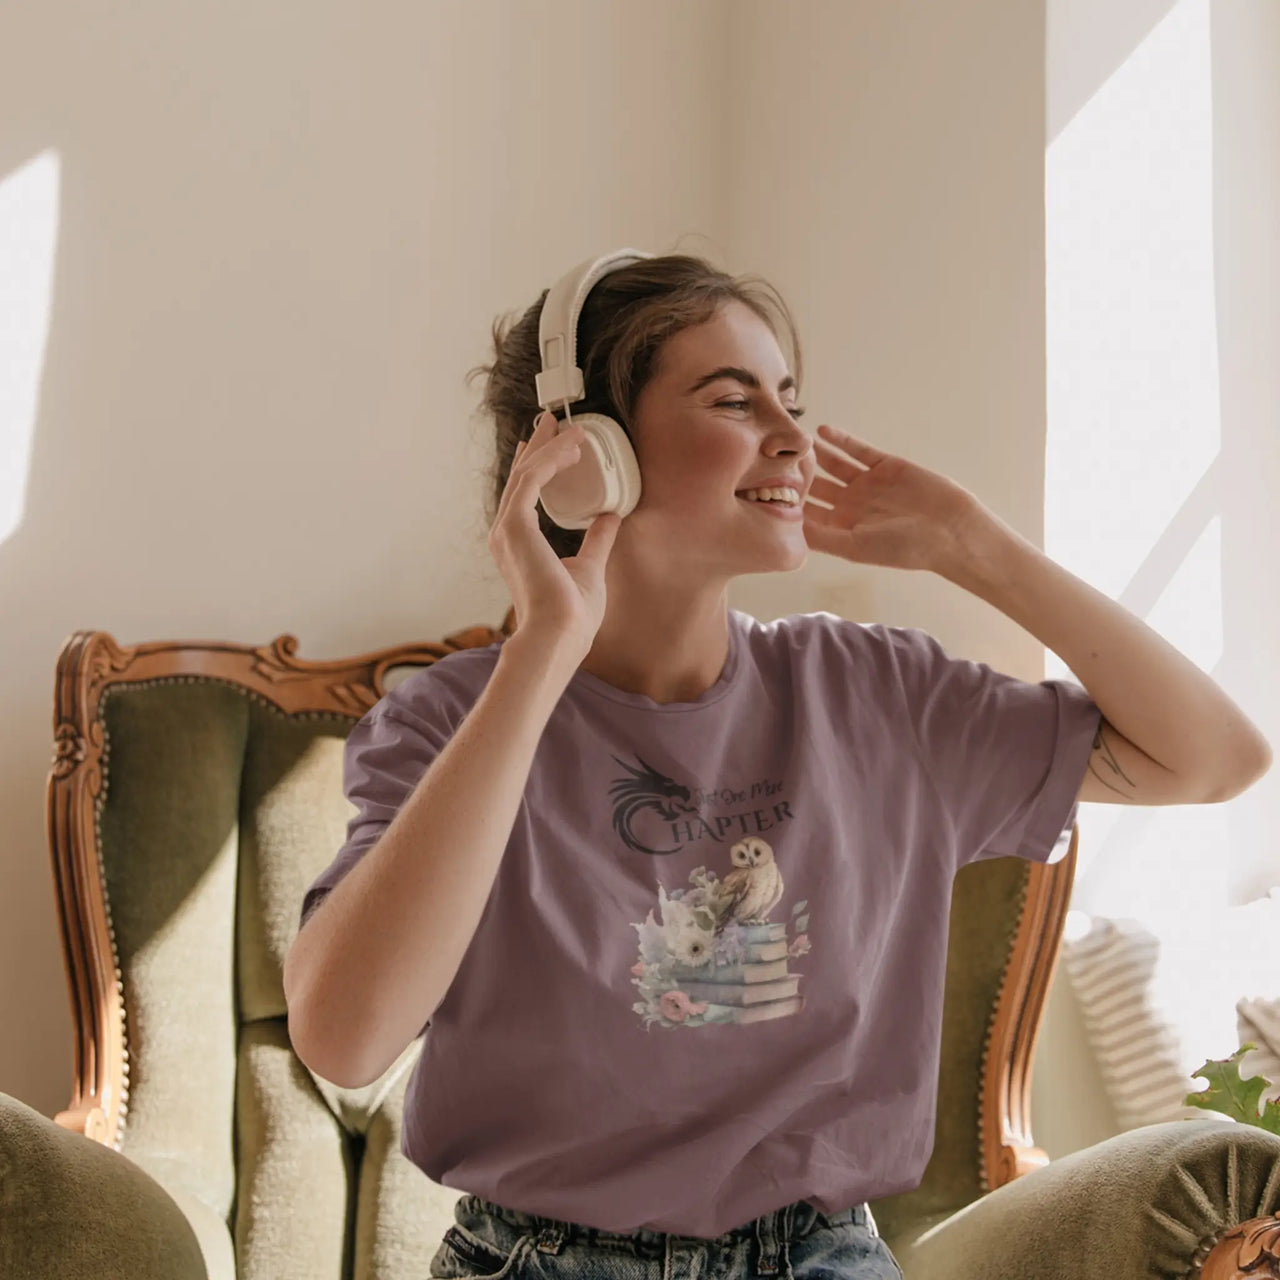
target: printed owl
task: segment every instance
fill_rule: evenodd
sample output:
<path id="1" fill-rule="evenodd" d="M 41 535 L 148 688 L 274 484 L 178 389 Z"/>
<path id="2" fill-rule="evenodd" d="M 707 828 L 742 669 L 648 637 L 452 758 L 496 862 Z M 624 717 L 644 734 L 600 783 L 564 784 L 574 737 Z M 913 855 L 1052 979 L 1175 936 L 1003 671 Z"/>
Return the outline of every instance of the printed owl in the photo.
<path id="1" fill-rule="evenodd" d="M 732 845 L 730 855 L 734 866 L 720 881 L 720 925 L 732 920 L 742 924 L 766 922 L 769 912 L 779 903 L 784 891 L 784 882 L 770 846 L 762 837 L 749 837 Z"/>

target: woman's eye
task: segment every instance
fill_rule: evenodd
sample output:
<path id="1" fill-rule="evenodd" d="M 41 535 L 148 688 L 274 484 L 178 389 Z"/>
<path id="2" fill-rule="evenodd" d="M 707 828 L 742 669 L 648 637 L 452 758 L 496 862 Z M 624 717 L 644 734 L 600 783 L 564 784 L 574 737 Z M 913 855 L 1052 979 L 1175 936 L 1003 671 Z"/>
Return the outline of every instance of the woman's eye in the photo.
<path id="1" fill-rule="evenodd" d="M 717 402 L 715 407 L 721 407 L 744 408 L 749 405 L 749 401 L 743 399 L 738 400 L 729 400 Z M 788 410 L 795 420 L 799 420 L 803 416 L 806 411 L 802 406 Z"/>

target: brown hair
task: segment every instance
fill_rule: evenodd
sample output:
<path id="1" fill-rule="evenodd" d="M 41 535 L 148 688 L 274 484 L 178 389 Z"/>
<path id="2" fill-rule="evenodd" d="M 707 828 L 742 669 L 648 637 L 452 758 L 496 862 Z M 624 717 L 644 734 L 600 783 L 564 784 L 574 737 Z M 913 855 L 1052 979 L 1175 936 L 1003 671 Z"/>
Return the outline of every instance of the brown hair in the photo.
<path id="1" fill-rule="evenodd" d="M 785 301 L 772 285 L 757 275 L 731 276 L 697 255 L 670 254 L 636 262 L 610 272 L 592 287 L 582 308 L 577 329 L 577 362 L 583 371 L 585 399 L 572 406 L 572 413 L 602 413 L 615 419 L 634 443 L 631 420 L 642 389 L 659 372 L 661 347 L 667 338 L 684 329 L 709 321 L 721 305 L 735 299 L 751 308 L 778 335 L 770 307 L 775 307 L 790 339 L 797 390 L 802 383 L 802 356 L 795 323 Z M 535 378 L 542 368 L 538 326 L 549 288 L 512 324 L 505 315 L 492 324 L 494 363 L 473 367 L 466 376 L 468 386 L 478 373 L 488 374 L 480 409 L 494 420 L 497 456 L 485 475 L 489 483 L 485 506 L 487 528 L 492 526 L 519 441 L 530 437 L 538 412 Z M 538 520 L 545 537 L 560 558 L 576 555 L 586 531 L 560 528 L 538 504 Z"/>

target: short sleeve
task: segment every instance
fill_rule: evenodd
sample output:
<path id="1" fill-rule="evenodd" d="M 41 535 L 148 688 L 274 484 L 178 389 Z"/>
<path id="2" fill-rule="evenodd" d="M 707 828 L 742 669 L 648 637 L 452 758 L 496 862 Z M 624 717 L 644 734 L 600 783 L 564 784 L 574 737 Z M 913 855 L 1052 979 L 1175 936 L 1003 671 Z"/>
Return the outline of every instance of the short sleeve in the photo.
<path id="1" fill-rule="evenodd" d="M 1015 856 L 1046 864 L 1065 856 L 1078 807 L 1077 797 L 1101 720 L 1101 712 L 1086 690 L 1076 682 L 1057 680 L 1027 682 L 997 671 L 983 662 L 949 656 L 938 641 L 920 628 L 886 628 L 911 729 L 925 770 L 951 819 L 956 867 L 995 857 Z"/>
<path id="2" fill-rule="evenodd" d="M 345 841 L 330 864 L 307 890 L 302 901 L 299 930 L 321 902 L 386 830 L 429 766 L 451 737 L 454 726 L 442 707 L 419 713 L 391 701 L 389 695 L 378 702 L 349 732 L 343 750 L 343 792 L 358 810 L 349 820 Z"/>

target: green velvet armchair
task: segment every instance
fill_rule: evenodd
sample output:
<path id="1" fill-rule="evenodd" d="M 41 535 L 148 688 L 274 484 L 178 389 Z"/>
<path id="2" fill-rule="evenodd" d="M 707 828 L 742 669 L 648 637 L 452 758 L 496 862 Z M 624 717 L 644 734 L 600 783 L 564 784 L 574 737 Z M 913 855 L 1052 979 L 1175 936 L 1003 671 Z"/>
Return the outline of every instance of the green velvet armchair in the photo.
<path id="1" fill-rule="evenodd" d="M 75 1032 L 70 1105 L 52 1120 L 0 1093 L 0 1276 L 39 1280 L 342 1280 L 426 1280 L 460 1191 L 433 1183 L 399 1151 L 403 1091 L 422 1042 L 415 1040 L 379 1080 L 361 1090 L 337 1087 L 310 1072 L 290 1047 L 281 972 L 305 890 L 341 846 L 351 809 L 341 789 L 345 733 L 403 675 L 456 649 L 503 640 L 515 627 L 510 609 L 500 629 L 477 625 L 431 641 L 324 663 L 299 660 L 290 634 L 263 648 L 216 642 L 155 642 L 122 649 L 106 632 L 76 632 L 57 659 L 48 830 Z M 1277 1277 L 1280 1137 L 1212 1116 L 1137 1129 L 1051 1163 L 1031 1137 L 1029 1081 L 1038 1028 L 1055 967 L 1077 857 L 1077 830 L 1065 859 L 1047 867 L 1008 857 L 966 866 L 954 881 L 935 1149 L 920 1187 L 871 1205 L 881 1231 L 911 1280 L 1147 1280 L 1151 1277 Z"/>

